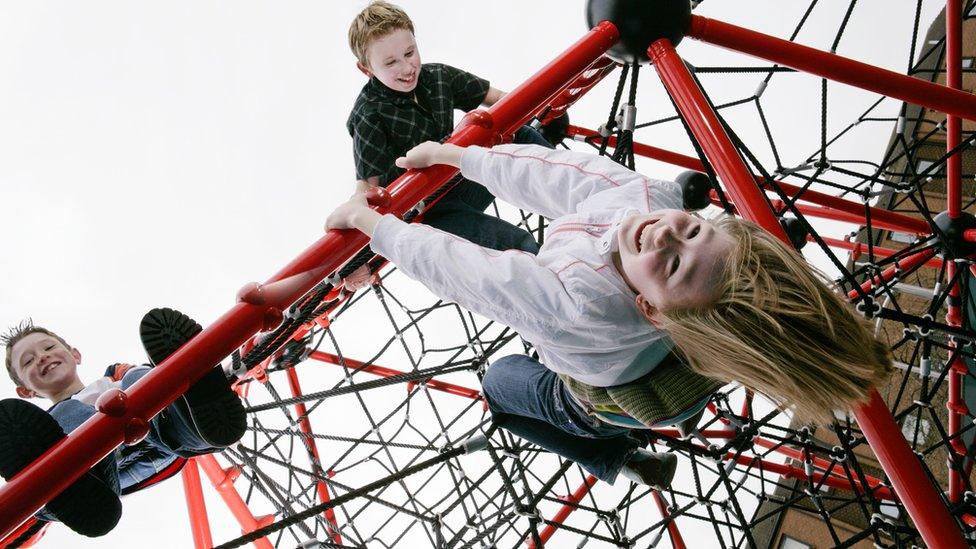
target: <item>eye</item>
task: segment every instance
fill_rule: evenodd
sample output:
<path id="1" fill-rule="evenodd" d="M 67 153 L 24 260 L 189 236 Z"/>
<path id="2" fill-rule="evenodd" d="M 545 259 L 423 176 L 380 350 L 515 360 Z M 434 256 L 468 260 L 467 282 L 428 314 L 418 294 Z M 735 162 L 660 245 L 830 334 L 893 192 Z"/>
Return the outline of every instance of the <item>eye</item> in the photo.
<path id="1" fill-rule="evenodd" d="M 405 57 L 409 57 L 413 56 L 414 52 L 413 50 L 409 51 L 405 54 Z"/>
<path id="2" fill-rule="evenodd" d="M 33 357 L 32 357 L 25 360 L 24 359 L 23 366 L 25 367 L 29 366 L 33 361 Z"/>
<path id="3" fill-rule="evenodd" d="M 45 347 L 46 352 L 51 350 L 55 347 L 54 344 L 51 344 Z"/>
<path id="4" fill-rule="evenodd" d="M 394 63 L 394 61 L 389 61 L 385 63 L 386 68 L 387 67 L 392 67 Z"/>
<path id="5" fill-rule="evenodd" d="M 677 271 L 679 267 L 680 263 L 680 256 L 676 255 L 675 255 L 669 272 L 669 276 L 670 276 L 674 275 Z"/>
<path id="6" fill-rule="evenodd" d="M 696 237 L 700 232 L 700 225 L 696 225 L 691 231 L 688 236 L 689 239 Z"/>

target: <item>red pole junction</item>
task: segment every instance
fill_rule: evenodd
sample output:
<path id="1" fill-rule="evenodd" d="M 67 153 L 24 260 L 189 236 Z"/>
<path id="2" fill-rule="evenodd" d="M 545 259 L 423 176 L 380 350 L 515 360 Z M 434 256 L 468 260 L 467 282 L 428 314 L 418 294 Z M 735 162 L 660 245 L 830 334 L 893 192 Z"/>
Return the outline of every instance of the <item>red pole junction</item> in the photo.
<path id="1" fill-rule="evenodd" d="M 862 87 L 935 108 L 943 107 L 976 118 L 976 96 L 928 83 L 727 24 L 692 15 L 691 36 L 829 78 L 842 76 Z M 648 55 L 655 64 L 662 81 L 707 157 L 726 186 L 740 213 L 785 241 L 789 241 L 749 171 L 736 151 L 703 94 L 668 39 L 658 39 L 648 48 Z M 855 410 L 854 414 L 867 440 L 927 545 L 934 548 L 967 548 L 958 525 L 950 515 L 946 504 L 927 477 L 918 459 L 909 446 L 879 393 L 873 389 L 869 402 Z"/>
<path id="2" fill-rule="evenodd" d="M 135 441 L 147 431 L 148 421 L 176 399 L 215 364 L 220 362 L 257 332 L 273 328 L 281 319 L 282 311 L 307 292 L 324 277 L 338 268 L 367 243 L 366 235 L 353 230 L 331 230 L 263 284 L 252 284 L 241 291 L 240 302 L 125 392 L 116 394 L 123 404 L 111 407 L 112 415 L 99 412 L 0 488 L 0 537 L 10 532 L 124 441 Z M 599 25 L 488 110 L 469 114 L 466 125 L 447 141 L 460 145 L 492 145 L 538 111 L 548 99 L 560 92 L 574 78 L 604 54 L 619 39 L 617 30 L 610 22 Z M 454 176 L 457 170 L 446 166 L 434 166 L 424 170 L 411 170 L 388 187 L 391 199 L 389 207 L 380 210 L 384 213 L 403 214 Z"/>

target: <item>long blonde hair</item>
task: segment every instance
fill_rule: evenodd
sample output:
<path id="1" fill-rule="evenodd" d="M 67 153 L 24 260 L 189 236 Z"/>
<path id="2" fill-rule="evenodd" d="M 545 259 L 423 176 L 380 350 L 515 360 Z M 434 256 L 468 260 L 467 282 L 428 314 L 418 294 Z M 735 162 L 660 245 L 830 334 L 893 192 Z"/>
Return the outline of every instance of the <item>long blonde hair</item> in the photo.
<path id="1" fill-rule="evenodd" d="M 870 390 L 887 379 L 893 368 L 889 349 L 872 336 L 867 321 L 855 313 L 850 305 L 828 287 L 824 275 L 805 262 L 801 255 L 753 223 L 733 217 L 722 217 L 715 224 L 734 238 L 736 246 L 728 258 L 721 278 L 717 302 L 708 308 L 662 311 L 663 325 L 692 368 L 701 374 L 724 381 L 737 381 L 776 400 L 780 405 L 794 407 L 796 419 L 825 424 L 834 420 L 833 410 L 846 410 L 867 400 Z"/>

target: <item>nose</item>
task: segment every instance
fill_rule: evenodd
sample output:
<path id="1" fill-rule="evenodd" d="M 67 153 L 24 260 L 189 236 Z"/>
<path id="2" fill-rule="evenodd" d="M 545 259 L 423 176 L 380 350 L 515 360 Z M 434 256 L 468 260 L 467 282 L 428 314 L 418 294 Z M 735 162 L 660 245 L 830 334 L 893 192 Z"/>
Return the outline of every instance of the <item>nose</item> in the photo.
<path id="1" fill-rule="evenodd" d="M 674 239 L 674 232 L 670 225 L 665 225 L 660 227 L 654 236 L 653 242 L 655 248 L 661 248 L 665 246 Z"/>

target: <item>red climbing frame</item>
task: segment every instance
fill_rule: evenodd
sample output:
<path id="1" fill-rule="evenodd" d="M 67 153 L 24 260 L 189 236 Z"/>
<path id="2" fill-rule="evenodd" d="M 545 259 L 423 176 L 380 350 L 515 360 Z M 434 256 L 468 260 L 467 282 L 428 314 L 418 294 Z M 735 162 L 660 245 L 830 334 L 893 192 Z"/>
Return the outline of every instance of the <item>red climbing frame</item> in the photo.
<path id="1" fill-rule="evenodd" d="M 367 242 L 363 234 L 350 231 L 330 231 L 264 284 L 251 283 L 238 292 L 238 303 L 200 334 L 126 392 L 107 393 L 98 403 L 101 411 L 0 489 L 0 539 L 17 529 L 31 514 L 120 444 L 140 439 L 146 432 L 148 419 L 161 411 L 211 367 L 248 341 L 256 332 L 274 327 L 282 319 L 282 311 L 349 259 Z M 976 96 L 959 91 L 961 0 L 948 0 L 948 86 L 933 84 L 721 22 L 692 15 L 690 37 L 950 114 L 948 149 L 959 143 L 960 119 L 976 120 Z M 606 74 L 607 63 L 600 58 L 618 39 L 616 27 L 605 21 L 490 109 L 469 114 L 449 142 L 462 145 L 494 145 L 549 104 L 552 112 L 561 112 Z M 781 238 L 787 238 L 762 190 L 767 184 L 750 173 L 673 46 L 663 38 L 651 44 L 648 51 L 662 80 L 722 182 L 737 210 Z M 960 531 L 935 487 L 929 481 L 877 392 L 869 403 L 855 412 L 859 423 L 903 504 L 929 547 L 966 547 Z M 443 165 L 406 173 L 389 187 L 390 200 L 377 209 L 401 216 L 457 172 Z M 232 485 L 236 471 L 222 469 L 212 455 L 196 459 L 247 532 L 256 529 L 271 517 L 253 517 Z M 211 543 L 195 464 L 184 476 L 196 546 Z M 802 199 L 819 207 L 808 211 L 836 219 L 853 220 L 864 213 L 864 205 L 806 191 Z M 872 222 L 918 234 L 929 231 L 915 219 L 875 209 Z M 959 216 L 961 206 L 958 160 L 949 160 L 949 215 Z M 698 160 L 641 144 L 634 151 L 687 167 L 700 167 Z M 799 468 L 780 465 L 781 473 L 790 477 L 821 479 L 831 485 L 843 484 L 826 471 L 813 475 Z M 958 430 L 961 407 L 957 374 L 948 405 Z M 562 522 L 591 485 L 588 479 L 552 522 Z M 478 398 L 475 390 L 445 384 L 431 387 L 469 398 Z M 950 501 L 958 501 L 961 483 L 955 470 L 950 481 Z M 874 478 L 867 481 L 879 497 L 892 497 Z M 674 543 L 684 545 L 674 522 L 667 527 Z M 729 456 L 749 466 L 758 458 Z M 949 322 L 959 322 L 959 310 L 950 308 Z M 728 432 L 717 428 L 706 434 L 720 438 Z M 931 260 L 931 254 L 923 254 L 915 260 L 920 263 Z M 394 375 L 377 367 L 370 371 L 379 375 Z M 319 498 L 328 499 L 328 492 L 322 484 Z M 297 376 L 291 388 L 300 395 Z M 573 85 L 580 93 L 563 93 Z M 270 547 L 265 538 L 255 545 Z M 660 498 L 654 499 L 666 514 Z M 813 463 L 823 470 L 829 465 Z"/>

